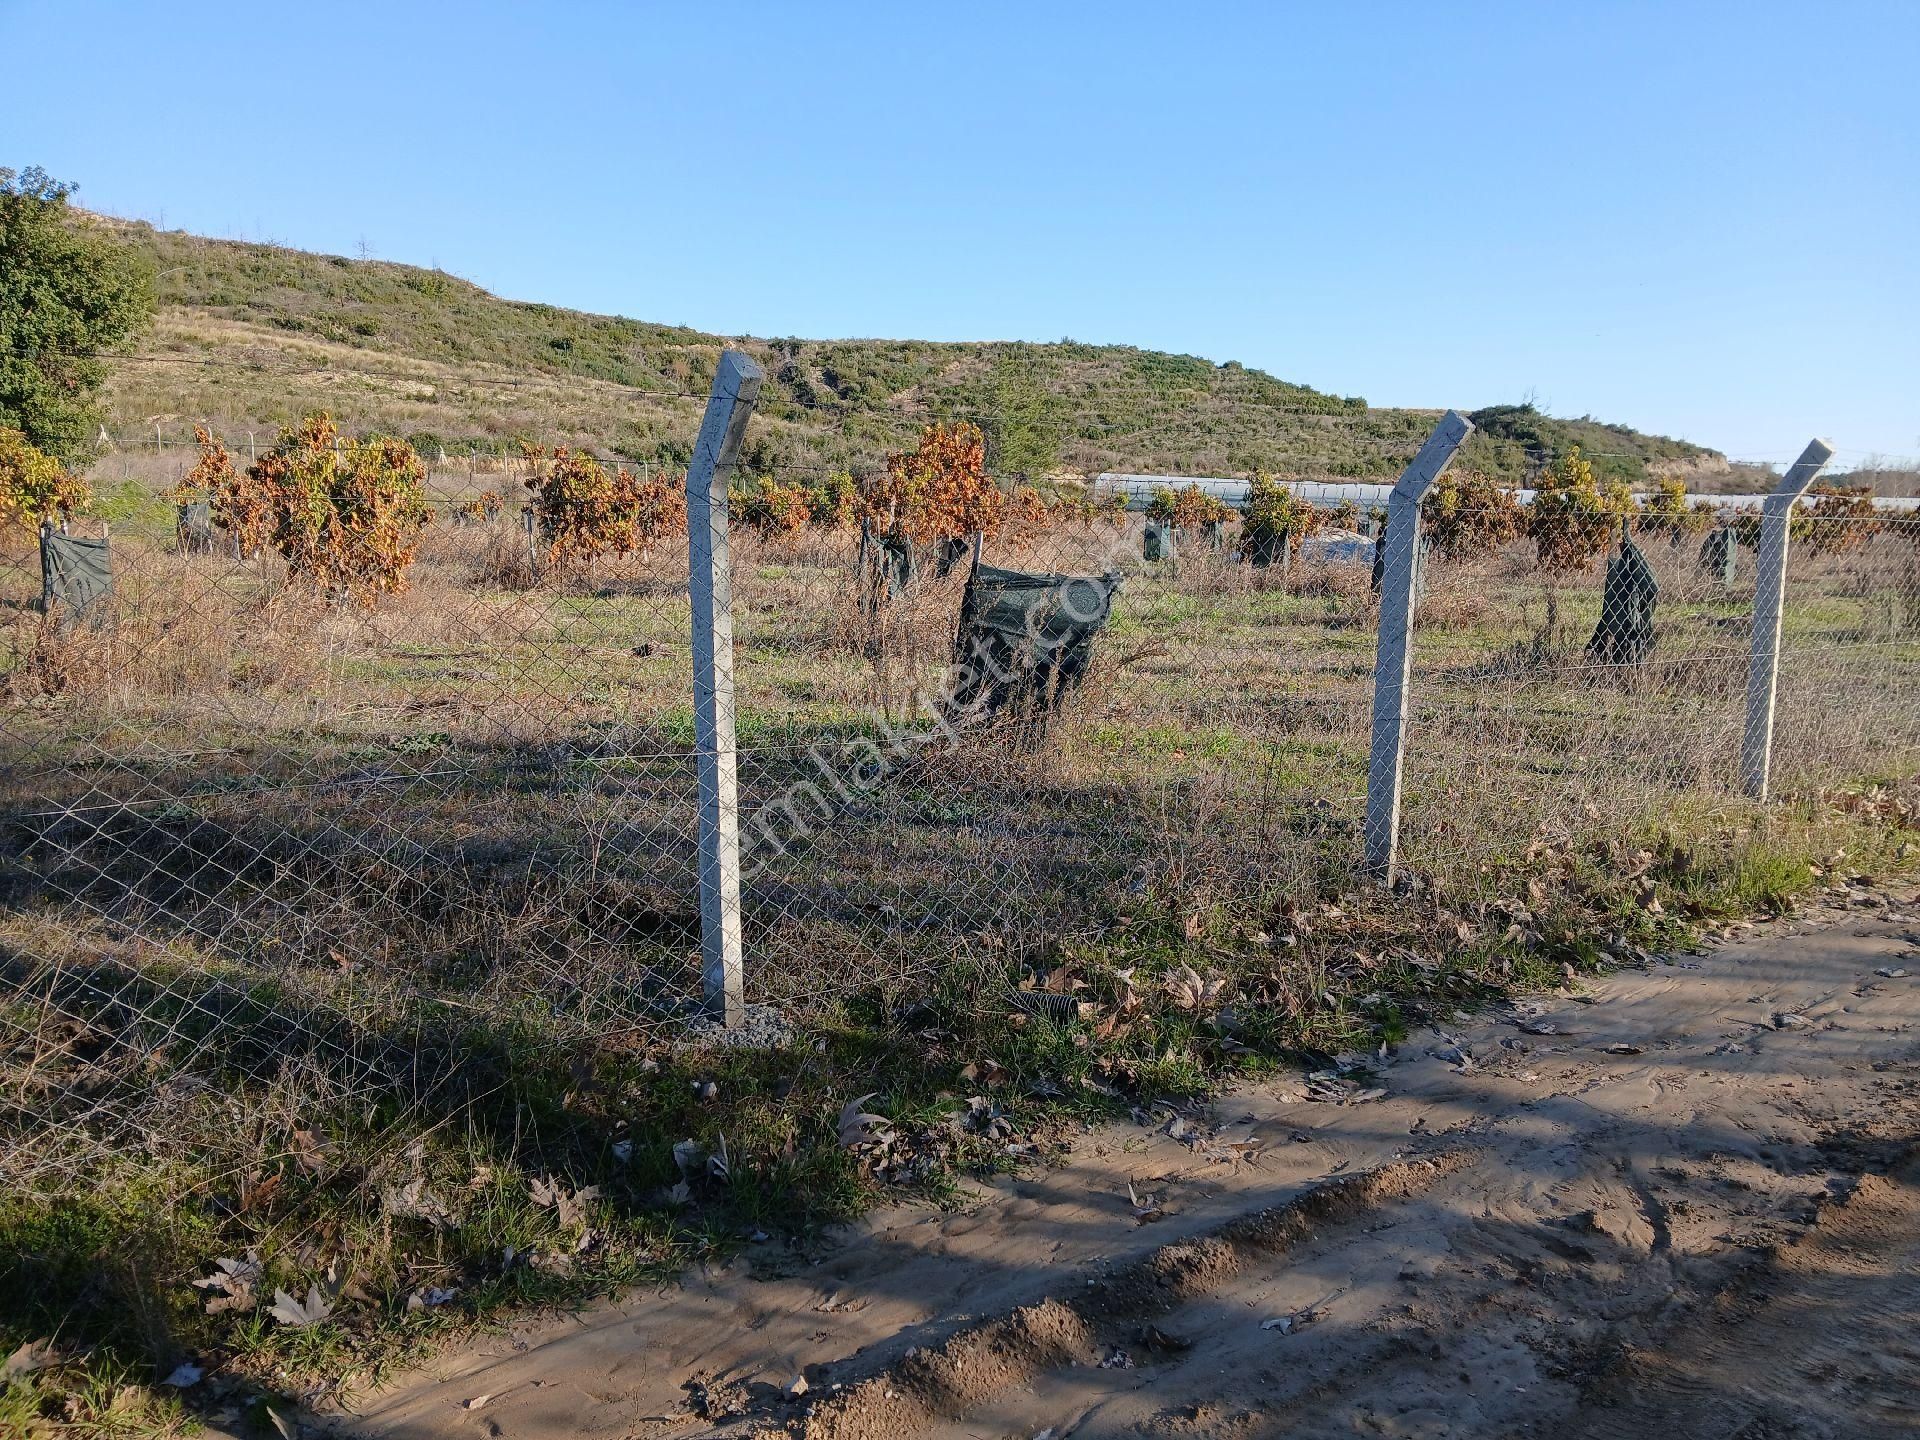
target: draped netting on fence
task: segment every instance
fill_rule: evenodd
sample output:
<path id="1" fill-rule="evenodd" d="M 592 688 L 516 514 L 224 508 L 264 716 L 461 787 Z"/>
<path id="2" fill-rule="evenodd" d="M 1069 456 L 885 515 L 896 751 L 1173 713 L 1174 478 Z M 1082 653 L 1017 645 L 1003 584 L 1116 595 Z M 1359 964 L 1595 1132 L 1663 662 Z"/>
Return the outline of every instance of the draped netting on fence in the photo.
<path id="1" fill-rule="evenodd" d="M 684 528 L 575 564 L 522 517 L 527 466 L 469 461 L 430 469 L 428 522 L 405 590 L 365 607 L 292 584 L 273 549 L 239 555 L 230 534 L 164 499 L 196 457 L 177 450 L 108 535 L 81 518 L 65 541 L 108 540 L 103 553 L 10 533 L 0 564 L 0 887 L 0 1179 L 58 1187 L 124 1155 L 207 1159 L 267 1096 L 282 1116 L 363 1100 L 369 1109 L 444 1102 L 497 1083 L 509 1047 L 579 1055 L 666 1044 L 703 1022 L 700 781 L 689 548 Z M 1024 493 L 1005 481 L 988 520 L 926 534 L 850 507 L 800 523 L 772 500 L 818 477 L 772 469 L 745 476 L 731 546 L 741 943 L 746 999 L 796 1015 L 878 989 L 909 996 L 957 976 L 1040 962 L 1145 915 L 1181 914 L 1197 942 L 1350 889 L 1361 877 L 1383 585 L 1378 488 L 1321 486 L 1313 509 L 1268 487 L 1260 520 L 1199 503 L 1127 509 L 1087 484 Z M 1642 845 L 1681 806 L 1737 816 L 1753 627 L 1754 517 L 1637 519 L 1552 569 L 1504 509 L 1464 525 L 1459 506 L 1420 548 L 1404 756 L 1404 869 L 1437 885 L 1491 896 L 1536 846 Z M 1773 785 L 1783 797 L 1920 770 L 1915 520 L 1797 518 L 1785 590 Z M 82 599 L 82 573 L 98 559 L 110 586 Z"/>

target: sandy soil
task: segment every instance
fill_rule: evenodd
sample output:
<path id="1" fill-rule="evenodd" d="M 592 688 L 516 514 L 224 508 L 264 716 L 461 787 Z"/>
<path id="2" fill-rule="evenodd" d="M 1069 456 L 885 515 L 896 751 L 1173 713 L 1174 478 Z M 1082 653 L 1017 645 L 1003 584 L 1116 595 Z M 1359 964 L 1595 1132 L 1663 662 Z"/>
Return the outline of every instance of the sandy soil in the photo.
<path id="1" fill-rule="evenodd" d="M 335 1423 L 344 1433 L 393 1440 L 675 1437 L 773 1431 L 827 1437 L 1385 1436 L 1406 1437 L 1864 1437 L 1920 1434 L 1920 897 L 1844 896 L 1802 920 L 1755 927 L 1752 938 L 1411 1038 L 1381 1068 L 1384 1097 L 1346 1105 L 1312 1097 L 1298 1080 L 1232 1094 L 1198 1122 L 1182 1116 L 1090 1134 L 1062 1167 L 987 1187 L 959 1214 L 904 1207 L 879 1214 L 811 1257 L 774 1249 L 578 1319 L 520 1328 L 404 1381 Z"/>

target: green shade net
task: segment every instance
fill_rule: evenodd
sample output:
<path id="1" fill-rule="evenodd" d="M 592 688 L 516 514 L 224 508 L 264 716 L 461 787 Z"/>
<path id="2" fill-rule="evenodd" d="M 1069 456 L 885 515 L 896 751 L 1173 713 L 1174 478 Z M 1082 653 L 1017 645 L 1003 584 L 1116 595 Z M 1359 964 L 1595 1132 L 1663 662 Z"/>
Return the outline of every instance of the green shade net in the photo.
<path id="1" fill-rule="evenodd" d="M 1736 537 L 1731 527 L 1722 527 L 1707 534 L 1699 548 L 1699 564 L 1701 569 L 1718 578 L 1723 585 L 1730 585 L 1734 582 L 1737 552 Z"/>
<path id="2" fill-rule="evenodd" d="M 41 536 L 43 608 L 65 621 L 80 619 L 97 626 L 104 619 L 105 601 L 111 596 L 110 543 L 107 539 L 78 539 L 47 530 Z"/>
<path id="3" fill-rule="evenodd" d="M 1643 551 L 1632 540 L 1623 538 L 1620 551 L 1608 560 L 1599 622 L 1586 650 L 1595 661 L 1613 665 L 1638 665 L 1648 658 L 1655 646 L 1655 616 L 1660 588 Z"/>
<path id="4" fill-rule="evenodd" d="M 1024 572 L 980 564 L 969 577 L 956 638 L 955 661 L 959 673 L 952 706 L 960 716 L 980 717 L 1006 713 L 1029 728 L 1043 728 L 1047 717 L 1084 676 L 1091 659 L 1095 637 L 1106 624 L 1122 578 L 1117 571 L 1094 577 Z"/>
<path id="5" fill-rule="evenodd" d="M 901 533 L 875 534 L 863 521 L 856 567 L 863 579 L 863 606 L 870 610 L 884 597 L 899 597 L 912 588 L 919 570 L 913 544 Z M 951 567 L 951 561 L 939 571 L 944 576 Z"/>

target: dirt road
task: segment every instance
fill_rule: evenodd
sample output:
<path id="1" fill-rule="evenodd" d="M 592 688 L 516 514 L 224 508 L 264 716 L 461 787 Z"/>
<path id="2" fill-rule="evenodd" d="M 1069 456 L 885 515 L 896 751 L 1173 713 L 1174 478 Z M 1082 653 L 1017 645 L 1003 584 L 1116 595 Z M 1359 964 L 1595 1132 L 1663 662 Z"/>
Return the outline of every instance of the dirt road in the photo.
<path id="1" fill-rule="evenodd" d="M 1757 926 L 1751 939 L 1412 1038 L 1379 1068 L 1384 1097 L 1335 1104 L 1296 1080 L 1231 1095 L 1200 1121 L 1169 1115 L 1088 1136 L 1061 1168 L 987 1187 L 959 1214 L 904 1207 L 877 1215 L 819 1256 L 767 1251 L 581 1319 L 516 1330 L 367 1401 L 340 1429 L 385 1440 L 455 1437 L 674 1437 L 781 1430 L 810 1437 L 1394 1436 L 1399 1437 L 1864 1437 L 1920 1434 L 1920 897 L 1848 897 L 1805 920 Z"/>

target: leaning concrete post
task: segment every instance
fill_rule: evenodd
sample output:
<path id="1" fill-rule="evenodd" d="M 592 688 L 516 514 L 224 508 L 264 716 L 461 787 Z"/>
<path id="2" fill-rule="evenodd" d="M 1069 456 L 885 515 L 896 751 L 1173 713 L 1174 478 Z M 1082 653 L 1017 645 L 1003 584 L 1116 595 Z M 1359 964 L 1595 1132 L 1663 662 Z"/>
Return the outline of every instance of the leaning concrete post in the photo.
<path id="1" fill-rule="evenodd" d="M 1764 503 L 1760 527 L 1751 655 L 1741 765 L 1743 788 L 1749 797 L 1763 802 L 1768 799 L 1780 645 L 1780 632 L 1793 508 L 1832 457 L 1833 448 L 1827 441 L 1813 439 Z"/>
<path id="2" fill-rule="evenodd" d="M 698 866 L 705 1003 L 710 1014 L 732 1029 L 745 1019 L 741 934 L 738 817 L 727 489 L 763 378 L 762 368 L 743 354 L 728 349 L 722 354 L 686 480 L 690 563 L 696 747 L 699 787 Z"/>
<path id="3" fill-rule="evenodd" d="M 1364 838 L 1366 871 L 1387 883 L 1392 883 L 1397 854 L 1413 616 L 1419 563 L 1420 512 L 1424 496 L 1475 427 L 1455 412 L 1449 410 L 1398 480 L 1390 496 L 1387 522 L 1375 544 L 1382 547 L 1381 591 Z"/>

